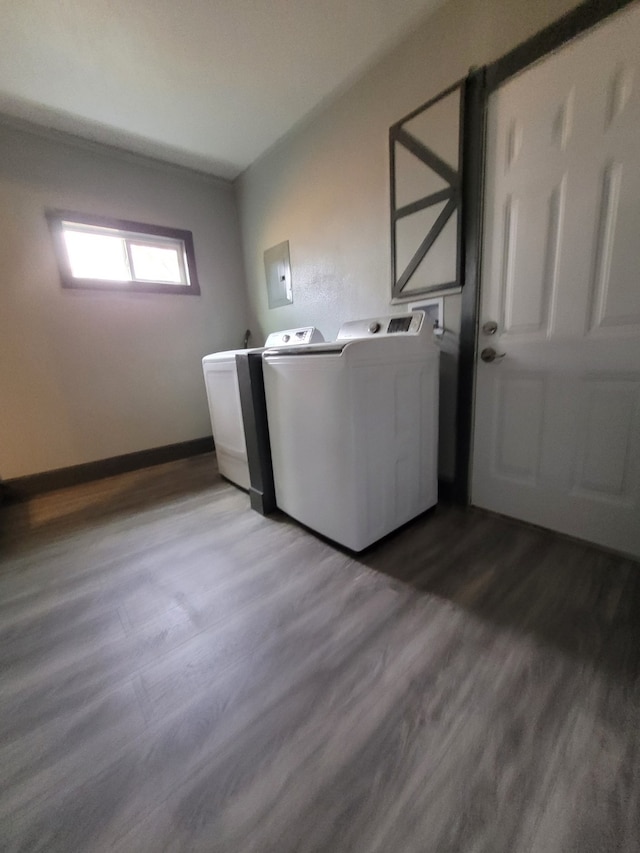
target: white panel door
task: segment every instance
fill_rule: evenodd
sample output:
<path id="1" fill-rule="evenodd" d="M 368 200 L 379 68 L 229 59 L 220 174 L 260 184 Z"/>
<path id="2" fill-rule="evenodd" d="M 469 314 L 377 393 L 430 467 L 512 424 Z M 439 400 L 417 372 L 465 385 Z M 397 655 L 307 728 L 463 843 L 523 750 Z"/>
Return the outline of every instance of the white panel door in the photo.
<path id="1" fill-rule="evenodd" d="M 480 326 L 477 367 L 471 502 L 478 505 L 640 557 L 640 6 L 634 5 L 506 83 L 491 96 L 488 116 L 487 163 Z M 505 356 L 486 363 L 479 354 L 488 347 Z M 493 336 L 482 330 L 488 320 L 498 324 Z"/>

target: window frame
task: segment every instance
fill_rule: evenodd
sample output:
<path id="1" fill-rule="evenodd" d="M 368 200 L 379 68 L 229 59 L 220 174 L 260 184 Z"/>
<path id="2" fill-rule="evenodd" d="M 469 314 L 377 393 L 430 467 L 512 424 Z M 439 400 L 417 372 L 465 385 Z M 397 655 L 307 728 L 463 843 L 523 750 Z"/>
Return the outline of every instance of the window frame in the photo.
<path id="1" fill-rule="evenodd" d="M 52 237 L 62 288 L 129 293 L 169 293 L 177 295 L 201 295 L 197 273 L 192 231 L 91 214 L 86 214 L 65 210 L 55 209 L 44 211 Z M 178 259 L 181 271 L 184 271 L 188 284 L 173 284 L 165 282 L 134 279 L 119 281 L 105 279 L 81 278 L 73 276 L 64 236 L 64 223 L 71 223 L 92 228 L 115 230 L 124 233 L 125 238 L 153 245 L 156 237 L 159 249 L 163 241 L 181 241 L 184 250 L 183 256 Z M 131 274 L 133 269 L 128 242 L 124 242 Z"/>

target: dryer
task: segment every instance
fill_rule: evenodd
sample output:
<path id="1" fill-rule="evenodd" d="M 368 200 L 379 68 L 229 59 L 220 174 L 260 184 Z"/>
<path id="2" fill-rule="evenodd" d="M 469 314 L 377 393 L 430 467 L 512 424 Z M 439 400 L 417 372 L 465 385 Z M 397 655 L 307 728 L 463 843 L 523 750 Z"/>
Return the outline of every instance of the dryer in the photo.
<path id="1" fill-rule="evenodd" d="M 262 357 L 276 504 L 279 508 L 308 527 L 354 551 L 360 551 L 437 503 L 437 470 L 439 351 L 430 322 L 421 310 L 409 313 L 345 323 L 334 342 L 284 348 L 267 348 Z"/>
<path id="2" fill-rule="evenodd" d="M 241 407 L 236 355 L 261 354 L 265 348 L 251 348 L 219 352 L 205 356 L 202 361 L 209 411 L 219 470 L 222 475 L 235 484 L 246 490 L 250 489 L 250 478 L 243 418 Z M 265 346 L 285 348 L 324 340 L 322 334 L 315 327 L 310 326 L 269 334 Z"/>

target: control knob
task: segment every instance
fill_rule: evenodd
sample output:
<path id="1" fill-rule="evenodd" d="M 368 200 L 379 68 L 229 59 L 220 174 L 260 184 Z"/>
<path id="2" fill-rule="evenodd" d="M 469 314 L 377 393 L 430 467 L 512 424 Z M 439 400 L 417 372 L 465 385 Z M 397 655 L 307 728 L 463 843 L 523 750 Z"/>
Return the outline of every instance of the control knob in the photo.
<path id="1" fill-rule="evenodd" d="M 289 334 L 285 334 L 284 336 L 283 334 L 283 340 L 286 344 L 290 339 L 290 335 Z"/>
<path id="2" fill-rule="evenodd" d="M 368 328 L 368 331 L 373 334 L 377 333 L 379 331 L 381 327 L 379 322 L 375 321 L 371 322 Z"/>

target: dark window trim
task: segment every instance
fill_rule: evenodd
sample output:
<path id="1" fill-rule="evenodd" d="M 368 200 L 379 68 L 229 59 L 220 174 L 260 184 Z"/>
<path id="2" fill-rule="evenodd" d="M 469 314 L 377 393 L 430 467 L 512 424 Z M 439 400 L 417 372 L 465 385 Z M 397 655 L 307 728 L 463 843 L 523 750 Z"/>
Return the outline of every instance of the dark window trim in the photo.
<path id="1" fill-rule="evenodd" d="M 62 288 L 130 293 L 168 293 L 176 295 L 200 295 L 200 288 L 197 274 L 193 236 L 191 231 L 91 214 L 85 214 L 67 210 L 53 209 L 44 212 L 52 235 Z M 64 242 L 62 225 L 63 221 L 114 229 L 163 238 L 164 237 L 182 241 L 184 246 L 189 279 L 189 285 L 176 285 L 159 282 L 143 282 L 139 281 L 117 282 L 106 280 L 77 278 L 72 275 Z"/>
<path id="2" fill-rule="evenodd" d="M 455 500 L 463 504 L 470 504 L 471 458 L 474 420 L 475 370 L 479 309 L 484 189 L 484 172 L 486 152 L 485 125 L 489 95 L 505 82 L 537 61 L 545 57 L 637 0 L 587 0 L 492 63 L 480 69 L 472 70 L 467 79 L 467 95 L 465 99 L 465 151 L 462 188 L 464 217 L 463 232 L 465 266 L 459 351 L 456 442 L 456 467 L 454 481 Z"/>

